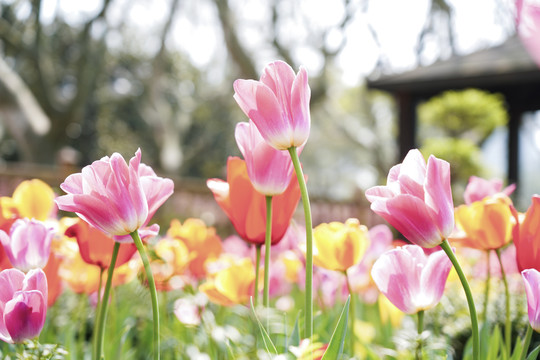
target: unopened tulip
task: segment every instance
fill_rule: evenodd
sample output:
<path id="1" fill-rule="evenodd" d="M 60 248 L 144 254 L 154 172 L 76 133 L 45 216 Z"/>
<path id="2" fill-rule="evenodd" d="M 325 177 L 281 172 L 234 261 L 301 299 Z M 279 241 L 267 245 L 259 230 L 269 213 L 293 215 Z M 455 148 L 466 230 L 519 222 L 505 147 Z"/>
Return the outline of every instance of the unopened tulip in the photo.
<path id="1" fill-rule="evenodd" d="M 368 231 L 364 225 L 361 225 L 357 219 L 348 219 L 345 223 L 335 222 L 319 224 L 313 231 L 314 241 L 314 265 L 331 270 L 343 272 L 360 262 L 369 244 Z"/>
<path id="2" fill-rule="evenodd" d="M 75 212 L 84 220 L 93 226 L 110 235 L 117 236 L 128 235 L 148 224 L 151 217 L 155 212 L 173 192 L 174 183 L 169 179 L 157 177 L 151 168 L 141 163 L 141 152 L 139 148 L 128 164 L 120 154 L 115 153 L 110 157 L 105 157 L 83 168 L 82 172 L 70 175 L 60 186 L 67 194 L 57 198 L 56 202 L 61 210 Z M 125 236 L 121 241 L 130 241 Z"/>
<path id="3" fill-rule="evenodd" d="M 528 309 L 528 313 L 529 321 L 531 326 L 535 331 L 540 332 L 540 272 L 535 269 L 526 269 L 521 272 L 524 281 L 527 299 Z"/>
<path id="4" fill-rule="evenodd" d="M 502 180 L 498 179 L 494 179 L 488 180 L 475 176 L 471 176 L 465 190 L 463 195 L 466 204 L 469 205 L 476 201 L 480 201 L 489 196 L 493 196 L 499 194 L 503 195 L 510 196 L 515 189 L 515 184 L 510 185 L 504 189 L 502 188 L 503 184 Z"/>
<path id="5" fill-rule="evenodd" d="M 38 268 L 44 268 L 48 261 L 50 253 L 51 243 L 54 234 L 54 230 L 46 226 L 42 221 L 24 219 L 19 219 L 12 225 L 9 235 L 0 229 L 0 240 L 7 256 L 14 267 L 25 272 L 31 269 Z"/>
<path id="6" fill-rule="evenodd" d="M 262 194 L 268 196 L 272 196 L 282 194 L 287 188 L 291 180 L 294 168 L 289 154 L 285 151 L 277 150 L 266 143 L 254 123 L 251 120 L 249 123 L 245 122 L 241 122 L 236 125 L 235 136 L 237 144 L 245 160 L 249 177 L 255 189 Z"/>
<path id="7" fill-rule="evenodd" d="M 30 270 L 26 275 L 18 269 L 7 269 L 0 272 L 0 340 L 9 343 L 19 343 L 29 339 L 33 339 L 39 335 L 43 327 L 45 321 L 47 308 L 47 281 L 44 272 L 40 269 Z"/>
<path id="8" fill-rule="evenodd" d="M 441 299 L 452 264 L 442 249 L 427 256 L 421 247 L 414 245 L 407 245 L 385 252 L 375 263 L 371 272 L 374 282 L 382 293 L 398 308 L 406 314 L 414 314 L 422 310 L 426 310 L 436 305 Z"/>
<path id="9" fill-rule="evenodd" d="M 391 168 L 388 175 L 386 186 L 376 186 L 366 190 L 366 197 L 371 203 L 371 209 L 376 213 L 381 216 L 413 243 L 426 248 L 438 246 L 450 235 L 454 227 L 454 209 L 450 181 L 450 166 L 448 162 L 439 159 L 431 155 L 428 160 L 427 165 L 419 150 L 413 149 L 407 154 L 402 163 Z"/>
<path id="10" fill-rule="evenodd" d="M 219 270 L 198 288 L 206 294 L 210 301 L 225 306 L 230 306 L 236 304 L 245 304 L 253 293 L 253 288 L 255 280 L 255 267 L 250 258 L 244 258 L 236 261 L 231 260 L 228 266 Z"/>
<path id="11" fill-rule="evenodd" d="M 532 268 L 540 271 L 540 196 L 535 194 L 532 198 L 532 203 L 522 219 L 520 219 L 514 228 L 513 235 L 514 241 L 516 248 L 516 255 L 519 271 Z M 518 219 L 519 217 L 515 209 L 513 210 L 515 218 Z"/>
<path id="12" fill-rule="evenodd" d="M 260 80 L 238 80 L 234 81 L 235 99 L 245 114 L 253 121 L 268 144 L 279 150 L 286 150 L 292 147 L 300 147 L 308 140 L 310 129 L 310 117 L 309 104 L 311 93 L 308 83 L 307 71 L 301 67 L 297 75 L 289 65 L 281 61 L 276 61 L 266 66 Z"/>
<path id="13" fill-rule="evenodd" d="M 2 197 L 0 200 L 2 205 L 2 209 L 12 215 L 20 217 L 32 218 L 43 221 L 47 220 L 55 211 L 55 206 L 54 199 L 55 195 L 51 187 L 41 180 L 37 179 L 23 181 L 17 186 L 13 193 L 11 198 L 7 197 Z"/>
<path id="14" fill-rule="evenodd" d="M 462 236 L 455 237 L 455 241 L 459 242 L 468 247 L 483 250 L 499 249 L 508 244 L 512 239 L 513 219 L 511 209 L 511 204 L 509 198 L 498 196 L 500 197 L 487 197 L 480 201 L 476 201 L 468 205 L 461 205 L 455 209 L 455 217 L 457 228 L 463 231 Z"/>

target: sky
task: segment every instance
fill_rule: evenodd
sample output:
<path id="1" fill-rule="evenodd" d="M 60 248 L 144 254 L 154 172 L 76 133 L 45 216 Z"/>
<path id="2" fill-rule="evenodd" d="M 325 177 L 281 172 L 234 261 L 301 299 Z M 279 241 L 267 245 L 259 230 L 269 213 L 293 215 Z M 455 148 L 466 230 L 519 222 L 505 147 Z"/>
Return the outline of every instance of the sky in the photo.
<path id="1" fill-rule="evenodd" d="M 346 45 L 336 61 L 342 72 L 342 80 L 349 85 L 354 85 L 372 72 L 380 53 L 387 60 L 390 68 L 397 72 L 416 67 L 415 45 L 429 9 L 430 2 L 426 0 L 405 1 L 399 0 L 385 0 L 369 1 L 369 6 L 362 12 L 363 1 L 352 0 L 349 5 L 356 10 L 354 18 L 345 31 Z M 225 50 L 216 11 L 212 2 L 208 0 L 180 2 L 180 8 L 167 45 L 184 51 L 196 65 L 203 68 L 215 66 L 215 59 L 225 55 Z M 306 30 L 308 26 L 314 29 L 329 27 L 340 22 L 345 10 L 341 2 L 322 0 L 281 1 L 280 10 L 286 16 L 281 27 L 284 41 L 294 44 L 294 56 L 312 73 L 318 73 L 323 61 L 309 46 L 303 46 L 313 34 Z M 461 55 L 482 47 L 499 44 L 507 36 L 499 25 L 500 17 L 496 14 L 510 10 L 509 0 L 450 0 L 454 11 L 454 26 L 456 30 L 456 48 Z M 231 6 L 241 28 L 242 41 L 258 51 L 254 55 L 262 68 L 268 62 L 276 55 L 264 47 L 270 29 L 263 27 L 269 15 L 264 4 L 266 0 L 230 0 Z M 167 17 L 170 0 L 116 0 L 110 10 L 109 21 L 113 23 L 122 21 L 127 10 L 127 23 L 142 34 L 157 33 Z M 73 1 L 69 0 L 43 0 L 42 21 L 49 22 L 58 10 L 64 14 L 69 22 L 76 24 L 95 14 L 100 7 L 102 0 Z M 423 66 L 433 62 L 437 55 L 437 39 L 431 39 L 428 43 L 423 59 Z M 330 45 L 342 41 L 342 35 L 337 31 L 333 31 L 327 39 Z M 154 52 L 158 48 L 156 43 L 146 42 L 143 51 Z M 379 45 L 375 42 L 369 30 L 369 25 L 377 34 Z M 115 43 L 114 32 L 109 36 L 108 41 Z"/>

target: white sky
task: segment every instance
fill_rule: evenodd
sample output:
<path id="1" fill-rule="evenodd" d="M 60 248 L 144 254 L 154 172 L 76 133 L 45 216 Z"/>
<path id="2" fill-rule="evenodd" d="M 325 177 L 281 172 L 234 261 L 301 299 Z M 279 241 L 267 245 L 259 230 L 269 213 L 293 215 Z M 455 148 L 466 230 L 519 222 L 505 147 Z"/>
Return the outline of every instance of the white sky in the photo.
<path id="1" fill-rule="evenodd" d="M 359 10 L 346 32 L 347 44 L 338 58 L 338 65 L 343 69 L 343 80 L 352 86 L 366 75 L 371 73 L 380 52 L 388 59 L 392 69 L 399 71 L 416 66 L 415 47 L 417 38 L 429 10 L 429 0 L 404 1 L 400 0 L 371 0 L 366 14 Z M 168 44 L 187 53 L 195 64 L 201 67 L 208 67 L 215 65 L 217 59 L 224 56 L 225 52 L 216 11 L 212 2 L 208 0 L 181 1 L 178 16 L 173 25 L 172 37 Z M 306 31 L 305 17 L 297 16 L 302 13 L 309 15 L 310 24 L 318 27 L 334 25 L 339 22 L 344 12 L 341 2 L 321 0 L 282 1 L 280 10 L 290 16 L 281 29 L 294 46 L 294 56 L 312 73 L 316 73 L 320 68 L 322 61 L 310 47 L 302 45 L 304 37 L 307 41 L 312 34 Z M 455 12 L 456 45 L 459 53 L 468 53 L 479 47 L 500 43 L 506 36 L 497 24 L 496 5 L 510 0 L 450 0 Z M 170 0 L 115 0 L 109 14 L 109 21 L 117 22 L 123 19 L 127 10 L 127 23 L 144 39 L 147 34 L 158 33 L 167 16 Z M 264 0 L 232 0 L 231 5 L 242 29 L 241 33 L 243 41 L 258 51 L 254 54 L 261 67 L 276 56 L 270 49 L 264 47 L 270 29 L 263 28 L 269 15 L 265 11 Z M 43 0 L 42 21 L 49 21 L 59 8 L 69 22 L 77 23 L 96 13 L 102 0 L 75 1 L 71 0 Z M 433 40 L 427 47 L 425 63 L 433 62 L 437 45 Z M 153 52 L 158 44 L 146 41 L 139 45 L 143 51 Z M 378 49 L 368 29 L 368 22 L 376 32 L 380 45 Z M 352 6 L 360 6 L 362 1 L 351 1 Z M 329 39 L 340 40 L 339 34 L 335 33 Z M 114 32 L 108 40 L 115 42 Z"/>

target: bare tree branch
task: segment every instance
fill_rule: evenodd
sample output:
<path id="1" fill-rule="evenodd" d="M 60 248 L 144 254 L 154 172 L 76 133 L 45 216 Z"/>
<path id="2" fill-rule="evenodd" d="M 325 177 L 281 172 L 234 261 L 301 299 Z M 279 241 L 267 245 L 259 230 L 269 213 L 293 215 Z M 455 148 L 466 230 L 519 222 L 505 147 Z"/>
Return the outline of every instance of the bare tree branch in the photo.
<path id="1" fill-rule="evenodd" d="M 247 78 L 254 79 L 259 77 L 258 73 L 252 60 L 246 49 L 242 46 L 238 38 L 236 27 L 233 24 L 232 16 L 229 5 L 228 0 L 213 0 L 217 8 L 225 42 L 229 53 L 238 67 L 242 77 Z"/>

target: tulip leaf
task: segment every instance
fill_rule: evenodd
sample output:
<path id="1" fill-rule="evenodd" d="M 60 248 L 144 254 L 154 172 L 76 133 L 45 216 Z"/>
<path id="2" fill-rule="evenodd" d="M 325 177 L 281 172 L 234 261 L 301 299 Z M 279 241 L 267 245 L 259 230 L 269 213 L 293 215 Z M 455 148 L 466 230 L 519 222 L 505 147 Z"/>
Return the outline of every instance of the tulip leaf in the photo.
<path id="1" fill-rule="evenodd" d="M 269 335 L 260 321 L 255 311 L 255 309 L 253 303 L 253 298 L 250 298 L 251 309 L 259 327 L 263 341 L 265 345 L 267 352 L 271 355 L 278 355 L 277 349 L 276 348 Z"/>
<path id="2" fill-rule="evenodd" d="M 300 310 L 296 318 L 295 322 L 289 341 L 290 344 L 294 346 L 299 346 L 300 344 L 300 339 L 299 320 L 301 313 L 301 311 Z"/>
<path id="3" fill-rule="evenodd" d="M 330 340 L 328 347 L 320 360 L 333 360 L 337 359 L 341 356 L 343 349 L 347 330 L 348 314 L 349 312 L 350 294 L 342 311 L 336 327 Z"/>
<path id="4" fill-rule="evenodd" d="M 527 360 L 533 360 L 537 359 L 540 352 L 540 345 L 539 345 L 528 355 Z"/>

